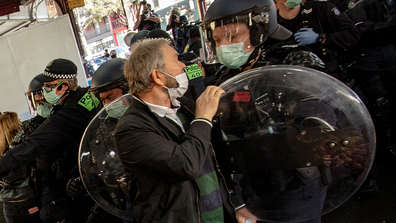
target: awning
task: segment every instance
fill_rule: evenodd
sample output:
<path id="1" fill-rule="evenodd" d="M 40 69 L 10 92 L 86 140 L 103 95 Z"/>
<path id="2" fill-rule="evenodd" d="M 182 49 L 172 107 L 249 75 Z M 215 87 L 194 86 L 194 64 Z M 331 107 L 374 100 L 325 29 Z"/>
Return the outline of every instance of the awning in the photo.
<path id="1" fill-rule="evenodd" d="M 0 0 L 0 16 L 2 16 L 17 12 L 21 11 L 20 10 L 19 8 L 20 2 L 20 0 Z"/>

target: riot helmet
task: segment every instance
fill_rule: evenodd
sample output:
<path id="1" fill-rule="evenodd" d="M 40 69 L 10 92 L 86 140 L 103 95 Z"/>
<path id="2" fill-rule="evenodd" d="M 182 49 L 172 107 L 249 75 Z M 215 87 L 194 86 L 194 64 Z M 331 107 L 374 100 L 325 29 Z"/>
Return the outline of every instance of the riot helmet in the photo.
<path id="1" fill-rule="evenodd" d="M 230 0 L 215 0 L 205 14 L 204 21 L 201 25 L 201 35 L 204 46 L 204 55 L 206 63 L 215 63 L 220 62 L 226 65 L 223 61 L 228 59 L 222 57 L 228 56 L 234 58 L 240 57 L 239 60 L 246 62 L 251 52 L 258 46 L 265 42 L 268 37 L 280 40 L 284 40 L 290 37 L 291 32 L 277 24 L 277 15 L 275 6 L 273 0 L 248 0 L 244 1 Z M 230 50 L 238 48 L 239 53 L 234 55 Z M 226 44 L 228 49 L 222 49 Z"/>
<path id="2" fill-rule="evenodd" d="M 107 61 L 100 66 L 94 74 L 91 81 L 91 86 L 89 89 L 90 92 L 94 94 L 95 97 L 99 98 L 98 95 L 99 93 L 111 90 L 111 89 L 120 88 L 123 94 L 128 93 L 128 87 L 126 79 L 125 80 L 123 69 L 126 59 L 114 58 L 114 59 Z"/>
<path id="3" fill-rule="evenodd" d="M 32 79 L 28 87 L 28 89 L 26 93 L 25 94 L 28 104 L 31 116 L 32 115 L 36 115 L 37 113 L 37 111 L 40 105 L 45 103 L 46 101 L 44 97 L 42 87 L 44 85 L 35 78 L 39 75 Z"/>

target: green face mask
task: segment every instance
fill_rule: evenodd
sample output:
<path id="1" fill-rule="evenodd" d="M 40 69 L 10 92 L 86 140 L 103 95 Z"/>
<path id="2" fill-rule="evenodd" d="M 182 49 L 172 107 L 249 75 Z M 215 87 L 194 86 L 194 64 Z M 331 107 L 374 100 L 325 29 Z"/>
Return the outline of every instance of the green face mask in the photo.
<path id="1" fill-rule="evenodd" d="M 44 104 L 39 105 L 37 109 L 37 114 L 44 118 L 48 118 L 49 115 L 51 110 L 53 109 L 52 105 L 48 103 L 44 103 Z"/>
<path id="2" fill-rule="evenodd" d="M 218 56 L 220 63 L 224 65 L 229 68 L 234 69 L 238 68 L 244 64 L 248 59 L 251 53 L 246 53 L 244 50 L 244 44 L 245 40 L 251 36 L 249 35 L 244 41 L 237 43 L 226 45 L 221 45 L 218 47 L 216 47 L 217 56 Z"/>
<path id="3" fill-rule="evenodd" d="M 303 1 L 301 0 L 286 0 L 288 1 L 284 4 L 289 8 L 295 8 Z"/>
<path id="4" fill-rule="evenodd" d="M 44 95 L 45 98 L 47 102 L 54 106 L 58 105 L 58 103 L 59 105 L 61 100 L 60 100 L 63 95 L 56 95 L 56 91 L 54 88 L 53 90 L 49 92 L 43 91 Z"/>
<path id="5" fill-rule="evenodd" d="M 108 115 L 109 116 L 118 119 L 125 113 L 128 108 L 123 105 L 123 101 L 121 100 L 118 101 L 106 107 L 106 111 Z"/>

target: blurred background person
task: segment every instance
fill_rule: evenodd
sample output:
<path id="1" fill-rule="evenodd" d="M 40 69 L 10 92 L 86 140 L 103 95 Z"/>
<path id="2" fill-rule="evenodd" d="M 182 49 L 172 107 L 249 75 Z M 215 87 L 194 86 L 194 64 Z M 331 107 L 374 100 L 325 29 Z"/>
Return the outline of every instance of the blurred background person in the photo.
<path id="1" fill-rule="evenodd" d="M 160 25 L 159 24 L 160 20 L 157 14 L 153 13 L 149 7 L 149 4 L 144 0 L 139 3 L 139 8 L 137 12 L 137 20 L 133 28 L 133 31 L 149 30 L 150 31 L 156 29 L 160 29 Z"/>
<path id="2" fill-rule="evenodd" d="M 188 39 L 185 38 L 185 33 L 182 33 L 186 30 L 181 28 L 183 27 L 181 26 L 185 26 L 189 23 L 185 15 L 180 15 L 180 9 L 178 8 L 173 8 L 171 12 L 171 14 L 168 19 L 168 24 L 166 28 L 166 32 L 172 29 L 172 35 L 174 39 L 175 43 L 175 49 L 178 53 L 182 53 L 186 44 Z"/>
<path id="3" fill-rule="evenodd" d="M 30 165 L 25 165 L 11 170 L 7 175 L 2 177 L 0 184 L 2 188 L 0 195 L 3 205 L 4 215 L 8 223 L 18 223 L 31 222 L 33 223 L 40 222 L 38 204 L 34 190 L 29 183 L 30 179 Z M 12 143 L 16 135 L 21 130 L 20 121 L 16 112 L 5 112 L 0 115 L 0 152 L 1 156 L 9 151 L 13 149 Z"/>
<path id="4" fill-rule="evenodd" d="M 189 29 L 189 39 L 184 49 L 184 53 L 191 52 L 199 56 L 201 55 L 200 50 L 202 47 L 201 37 L 200 34 L 199 30 L 199 26 L 195 25 Z"/>
<path id="5" fill-rule="evenodd" d="M 115 50 L 111 50 L 110 55 L 110 59 L 118 58 L 117 57 L 117 52 Z"/>

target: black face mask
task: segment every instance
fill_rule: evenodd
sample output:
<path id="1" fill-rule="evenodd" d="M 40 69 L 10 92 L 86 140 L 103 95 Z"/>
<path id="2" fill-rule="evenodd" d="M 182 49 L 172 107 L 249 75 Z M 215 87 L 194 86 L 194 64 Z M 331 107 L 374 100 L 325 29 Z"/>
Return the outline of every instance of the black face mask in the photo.
<path id="1" fill-rule="evenodd" d="M 111 54 L 111 58 L 117 58 L 117 55 L 113 54 L 112 56 Z"/>

